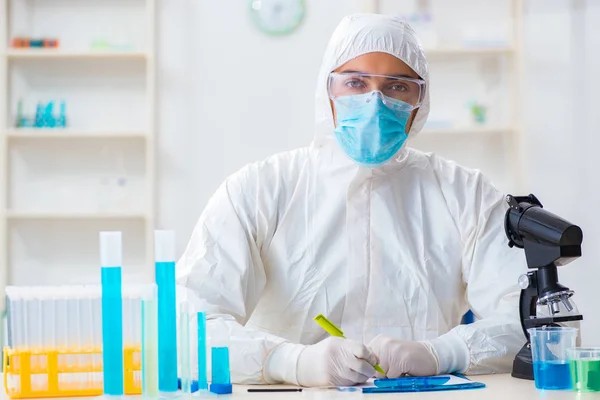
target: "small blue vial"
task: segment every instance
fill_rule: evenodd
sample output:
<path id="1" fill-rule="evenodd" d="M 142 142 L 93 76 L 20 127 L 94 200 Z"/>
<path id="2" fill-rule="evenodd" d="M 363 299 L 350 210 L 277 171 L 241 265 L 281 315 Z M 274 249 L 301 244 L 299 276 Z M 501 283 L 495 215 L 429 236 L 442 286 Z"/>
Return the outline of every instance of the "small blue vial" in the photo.
<path id="1" fill-rule="evenodd" d="M 197 322 L 198 344 L 197 348 L 198 356 L 198 390 L 204 390 L 208 389 L 207 374 L 206 334 L 206 316 L 205 312 L 197 312 Z"/>
<path id="2" fill-rule="evenodd" d="M 34 122 L 34 126 L 37 128 L 43 127 L 44 126 L 43 121 L 44 117 L 43 106 L 40 102 L 36 106 L 36 110 Z"/>
<path id="3" fill-rule="evenodd" d="M 212 363 L 212 379 L 210 387 L 210 392 L 217 394 L 228 394 L 232 393 L 232 387 L 230 378 L 229 355 L 228 347 L 214 347 L 211 349 Z"/>
<path id="4" fill-rule="evenodd" d="M 60 104 L 60 113 L 58 118 L 56 122 L 56 127 L 61 128 L 65 128 L 66 126 L 66 103 L 63 99 Z"/>

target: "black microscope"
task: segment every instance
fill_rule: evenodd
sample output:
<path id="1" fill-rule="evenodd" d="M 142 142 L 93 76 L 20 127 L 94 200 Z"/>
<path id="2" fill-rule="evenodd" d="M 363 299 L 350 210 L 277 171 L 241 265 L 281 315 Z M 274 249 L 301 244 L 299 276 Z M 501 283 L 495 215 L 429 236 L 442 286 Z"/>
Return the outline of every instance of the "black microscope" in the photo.
<path id="1" fill-rule="evenodd" d="M 569 300 L 574 292 L 558 282 L 557 266 L 563 266 L 581 256 L 582 230 L 577 226 L 545 210 L 534 194 L 522 197 L 506 196 L 506 200 L 510 207 L 505 214 L 505 231 L 509 241 L 508 246 L 524 249 L 528 267 L 533 270 L 520 277 L 518 282 L 521 289 L 519 305 L 521 326 L 528 341 L 517 355 L 513 363 L 512 377 L 533 380 L 533 370 L 530 340 L 527 329 L 535 327 L 556 326 L 562 322 L 583 320 L 582 315 L 554 316 L 560 312 L 559 304 L 562 303 L 567 311 L 571 312 L 573 308 Z M 536 305 L 546 305 L 549 309 L 549 317 L 537 318 Z"/>

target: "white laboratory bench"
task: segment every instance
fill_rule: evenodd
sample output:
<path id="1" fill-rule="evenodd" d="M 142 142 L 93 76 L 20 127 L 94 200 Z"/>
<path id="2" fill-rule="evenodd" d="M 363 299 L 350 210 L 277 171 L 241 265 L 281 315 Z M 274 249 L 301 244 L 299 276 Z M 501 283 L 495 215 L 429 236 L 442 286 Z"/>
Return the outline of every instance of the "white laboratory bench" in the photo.
<path id="1" fill-rule="evenodd" d="M 483 389 L 456 391 L 440 392 L 373 394 L 363 394 L 359 392 L 339 392 L 335 390 L 326 390 L 306 389 L 302 392 L 247 393 L 247 388 L 283 388 L 291 386 L 252 386 L 234 385 L 234 391 L 233 395 L 215 396 L 202 395 L 197 398 L 210 398 L 215 400 L 219 398 L 225 399 L 273 399 L 290 400 L 294 399 L 327 400 L 333 399 L 337 400 L 372 399 L 417 399 L 424 400 L 433 399 L 437 400 L 454 399 L 513 400 L 525 400 L 538 399 L 551 400 L 556 399 L 567 400 L 571 399 L 582 400 L 593 399 L 600 400 L 600 393 L 580 393 L 569 391 L 540 391 L 536 389 L 533 382 L 513 378 L 507 374 L 500 375 L 472 376 L 471 380 L 485 383 L 487 387 Z M 2 399 L 7 398 L 2 387 Z M 139 396 L 131 396 L 131 399 L 139 399 Z M 178 396 L 174 399 L 183 400 L 182 396 Z M 123 396 L 123 400 L 130 396 Z M 83 398 L 70 398 L 74 399 L 85 399 Z"/>
<path id="2" fill-rule="evenodd" d="M 469 376 L 470 380 L 486 383 L 486 388 L 482 389 L 440 392 L 404 393 L 372 394 L 363 394 L 359 392 L 318 391 L 307 389 L 300 393 L 283 393 L 279 392 L 269 393 L 248 393 L 247 389 L 254 386 L 234 386 L 233 398 L 262 399 L 270 398 L 279 400 L 304 399 L 325 400 L 334 399 L 338 400 L 371 399 L 417 399 L 424 400 L 433 399 L 437 400 L 454 399 L 505 400 L 527 400 L 538 399 L 551 400 L 556 399 L 567 400 L 571 399 L 584 400 L 591 399 L 600 400 L 600 393 L 579 393 L 572 391 L 540 391 L 535 388 L 533 381 L 524 380 L 513 378 L 508 374 L 501 374 L 497 375 Z"/>

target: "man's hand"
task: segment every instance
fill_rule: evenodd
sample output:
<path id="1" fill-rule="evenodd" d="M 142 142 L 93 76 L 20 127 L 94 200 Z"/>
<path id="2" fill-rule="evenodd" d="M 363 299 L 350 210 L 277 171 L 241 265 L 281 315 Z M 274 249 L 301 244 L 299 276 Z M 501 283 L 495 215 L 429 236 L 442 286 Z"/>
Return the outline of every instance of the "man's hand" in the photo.
<path id="1" fill-rule="evenodd" d="M 438 361 L 430 346 L 425 343 L 399 340 L 385 335 L 379 335 L 370 342 L 369 347 L 379 359 L 381 368 L 385 371 L 388 378 L 396 378 L 404 375 L 421 376 L 437 375 L 438 371 Z M 378 373 L 379 378 L 383 377 Z"/>
<path id="2" fill-rule="evenodd" d="M 375 355 L 364 345 L 350 340 L 337 337 L 330 337 L 316 344 L 308 346 L 302 351 L 298 360 L 297 371 L 297 380 L 300 385 L 309 387 L 328 386 L 348 386 L 365 382 L 375 375 L 375 371 L 373 367 L 378 361 Z"/>

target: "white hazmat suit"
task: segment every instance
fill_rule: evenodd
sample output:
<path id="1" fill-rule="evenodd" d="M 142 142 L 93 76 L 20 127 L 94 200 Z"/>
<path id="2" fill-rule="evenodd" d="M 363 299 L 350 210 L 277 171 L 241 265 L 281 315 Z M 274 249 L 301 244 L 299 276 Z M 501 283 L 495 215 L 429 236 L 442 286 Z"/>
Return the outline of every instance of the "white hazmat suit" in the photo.
<path id="1" fill-rule="evenodd" d="M 526 271 L 524 252 L 508 248 L 502 221 L 507 208 L 503 196 L 481 174 L 436 156 L 404 147 L 382 167 L 362 168 L 350 160 L 337 145 L 333 135 L 334 123 L 327 91 L 328 74 L 353 58 L 372 52 L 386 52 L 405 62 L 429 84 L 426 57 L 412 29 L 399 19 L 381 15 L 362 14 L 346 17 L 334 32 L 325 54 L 317 86 L 315 138 L 311 146 L 280 154 L 243 168 L 225 181 L 210 200 L 177 267 L 178 284 L 188 287 L 208 303 L 208 329 L 225 329 L 230 336 L 232 380 L 238 383 L 298 382 L 296 369 L 300 355 L 307 345 L 316 343 L 328 336 L 312 319 L 321 312 L 339 326 L 348 338 L 364 344 L 381 334 L 408 341 L 425 341 L 436 355 L 440 373 L 457 371 L 475 373 L 509 371 L 514 355 L 526 341 L 519 325 L 517 277 Z M 422 129 L 429 111 L 429 88 L 408 133 L 411 139 Z M 460 325 L 461 317 L 470 308 L 478 320 L 470 325 Z M 266 370 L 279 371 L 267 376 Z"/>

